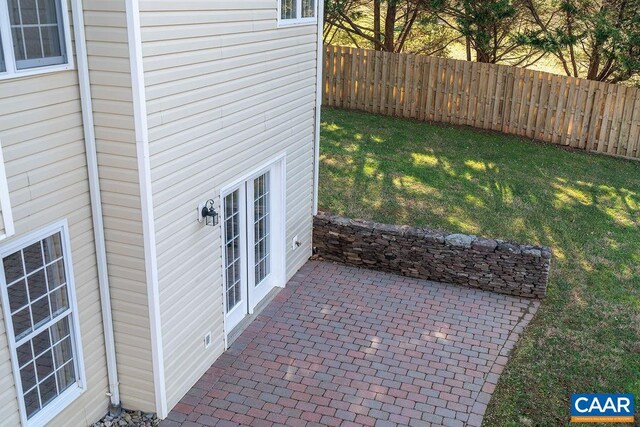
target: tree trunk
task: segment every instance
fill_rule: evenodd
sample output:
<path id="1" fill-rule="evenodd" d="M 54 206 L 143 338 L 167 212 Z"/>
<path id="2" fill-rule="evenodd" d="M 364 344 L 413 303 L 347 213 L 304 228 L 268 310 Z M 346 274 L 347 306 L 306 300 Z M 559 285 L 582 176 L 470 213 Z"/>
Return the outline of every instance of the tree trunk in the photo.
<path id="1" fill-rule="evenodd" d="M 596 80 L 600 66 L 600 47 L 596 45 L 592 51 L 593 52 L 589 61 L 589 65 L 587 74 L 586 78 L 589 80 Z"/>
<path id="2" fill-rule="evenodd" d="M 471 41 L 471 40 L 469 36 L 466 36 L 466 57 L 467 61 L 472 61 Z"/>
<path id="3" fill-rule="evenodd" d="M 384 50 L 390 52 L 394 52 L 394 45 L 395 25 L 397 10 L 397 6 L 395 0 L 389 0 L 387 6 L 387 10 L 385 19 L 384 40 Z"/>
<path id="4" fill-rule="evenodd" d="M 572 67 L 573 73 L 573 77 L 578 77 L 577 62 L 574 49 L 573 36 L 573 17 L 569 11 L 567 11 L 567 28 L 570 41 L 569 47 L 570 59 Z"/>
<path id="5" fill-rule="evenodd" d="M 381 0 L 373 0 L 374 10 L 374 37 L 378 42 L 374 47 L 375 50 L 381 50 L 381 36 L 380 27 L 381 21 L 380 23 L 381 17 L 380 4 Z"/>
<path id="6" fill-rule="evenodd" d="M 490 63 L 491 61 L 490 55 L 486 52 L 480 49 L 476 49 L 477 62 L 484 63 Z"/>

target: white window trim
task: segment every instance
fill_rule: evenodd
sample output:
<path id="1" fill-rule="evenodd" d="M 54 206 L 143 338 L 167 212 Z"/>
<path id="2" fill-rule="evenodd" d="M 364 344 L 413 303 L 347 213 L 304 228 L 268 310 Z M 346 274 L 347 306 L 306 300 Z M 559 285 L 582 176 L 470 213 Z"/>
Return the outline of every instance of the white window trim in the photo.
<path id="1" fill-rule="evenodd" d="M 75 386 L 70 387 L 45 406 L 29 420 L 27 417 L 17 355 L 16 341 L 13 328 L 6 280 L 4 272 L 4 268 L 0 268 L 0 281 L 2 304 L 5 322 L 5 327 L 9 345 L 16 392 L 20 410 L 21 424 L 28 427 L 36 427 L 45 425 L 74 401 L 86 390 L 86 379 L 78 312 L 74 275 L 72 266 L 71 251 L 67 220 L 65 219 L 31 233 L 0 247 L 0 262 L 4 257 L 58 232 L 61 233 L 68 293 L 71 312 L 70 317 L 70 324 L 75 361 L 75 366 L 78 379 Z"/>
<path id="2" fill-rule="evenodd" d="M 19 70 L 16 67 L 15 54 L 14 54 L 9 14 L 8 4 L 8 0 L 0 0 L 0 35 L 5 62 L 6 71 L 0 72 L 0 80 L 38 75 L 41 74 L 69 70 L 74 69 L 74 57 L 72 47 L 68 5 L 66 0 L 60 0 L 60 6 L 63 30 L 65 38 L 65 45 L 66 63 Z"/>
<path id="3" fill-rule="evenodd" d="M 277 23 L 278 27 L 300 26 L 305 25 L 314 25 L 318 22 L 317 18 L 318 14 L 318 6 L 319 0 L 315 0 L 314 9 L 314 16 L 309 18 L 304 18 L 300 17 L 293 19 L 282 19 L 281 14 L 282 0 L 277 0 Z M 302 11 L 302 0 L 293 0 L 297 2 L 297 10 L 301 17 Z"/>
<path id="4" fill-rule="evenodd" d="M 1 140 L 0 143 L 0 209 L 2 213 L 4 233 L 0 234 L 0 240 L 3 240 L 12 236 L 15 232 L 13 218 L 12 209 L 5 166 Z"/>

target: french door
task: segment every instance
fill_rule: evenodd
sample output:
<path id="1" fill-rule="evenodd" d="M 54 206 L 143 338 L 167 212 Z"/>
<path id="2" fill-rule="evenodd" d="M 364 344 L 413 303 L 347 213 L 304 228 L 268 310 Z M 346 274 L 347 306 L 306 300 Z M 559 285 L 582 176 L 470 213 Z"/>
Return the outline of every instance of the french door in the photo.
<path id="1" fill-rule="evenodd" d="M 222 195 L 224 261 L 225 301 L 225 328 L 228 333 L 248 314 L 252 312 L 261 300 L 276 286 L 283 286 L 284 270 L 284 243 L 282 236 L 284 221 L 283 196 L 281 186 L 281 171 L 276 165 L 263 169 L 224 191 Z"/>

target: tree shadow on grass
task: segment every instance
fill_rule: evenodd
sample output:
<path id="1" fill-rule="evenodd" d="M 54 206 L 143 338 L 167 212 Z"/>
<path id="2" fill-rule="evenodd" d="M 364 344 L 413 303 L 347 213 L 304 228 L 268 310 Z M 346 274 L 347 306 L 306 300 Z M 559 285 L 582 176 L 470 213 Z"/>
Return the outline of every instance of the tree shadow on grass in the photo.
<path id="1" fill-rule="evenodd" d="M 550 157 L 557 154 L 577 165 L 582 159 L 571 159 L 572 153 L 531 144 L 526 150 L 518 150 L 519 141 L 511 141 L 498 148 L 499 142 L 486 140 L 457 143 L 453 141 L 443 141 L 442 129 L 421 138 L 415 135 L 407 141 L 397 141 L 398 135 L 388 136 L 353 123 L 349 126 L 325 125 L 323 132 L 323 158 L 321 174 L 337 186 L 328 186 L 342 201 L 344 212 L 355 207 L 372 209 L 369 213 L 370 220 L 380 216 L 394 219 L 400 208 L 402 217 L 407 218 L 417 225 L 434 225 L 469 232 L 464 225 L 498 232 L 500 237 L 511 238 L 525 237 L 544 244 L 549 230 L 542 230 L 537 227 L 550 219 L 581 226 L 598 213 L 605 216 L 596 218 L 598 223 L 607 223 L 611 216 L 608 204 L 599 203 L 600 197 L 615 194 L 625 206 L 617 208 L 616 214 L 630 218 L 638 214 L 638 191 L 609 184 L 609 178 L 602 179 L 581 167 L 558 168 Z M 508 144 L 509 159 L 496 154 L 496 150 L 503 149 Z M 439 210 L 444 204 L 451 209 L 446 214 Z M 344 186 L 338 181 L 348 178 L 350 186 Z M 469 143 L 482 144 L 489 147 L 469 147 Z M 591 200 L 579 200 L 587 197 L 585 190 L 591 195 Z M 601 190 L 602 185 L 607 185 L 611 189 Z M 544 153 L 530 152 L 532 148 Z M 350 149 L 343 150 L 345 142 Z"/>

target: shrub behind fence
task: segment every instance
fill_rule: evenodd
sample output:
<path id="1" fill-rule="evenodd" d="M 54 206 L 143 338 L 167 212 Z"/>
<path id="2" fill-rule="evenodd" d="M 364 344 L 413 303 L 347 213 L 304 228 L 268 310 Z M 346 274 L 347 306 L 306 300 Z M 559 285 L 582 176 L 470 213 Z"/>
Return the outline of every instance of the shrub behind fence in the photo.
<path id="1" fill-rule="evenodd" d="M 436 121 L 493 130 L 561 145 L 635 159 L 640 158 L 640 89 L 563 76 L 512 66 L 488 64 L 402 53 L 392 53 L 336 46 L 325 46 L 324 59 L 324 105 L 365 111 L 426 121 Z"/>

